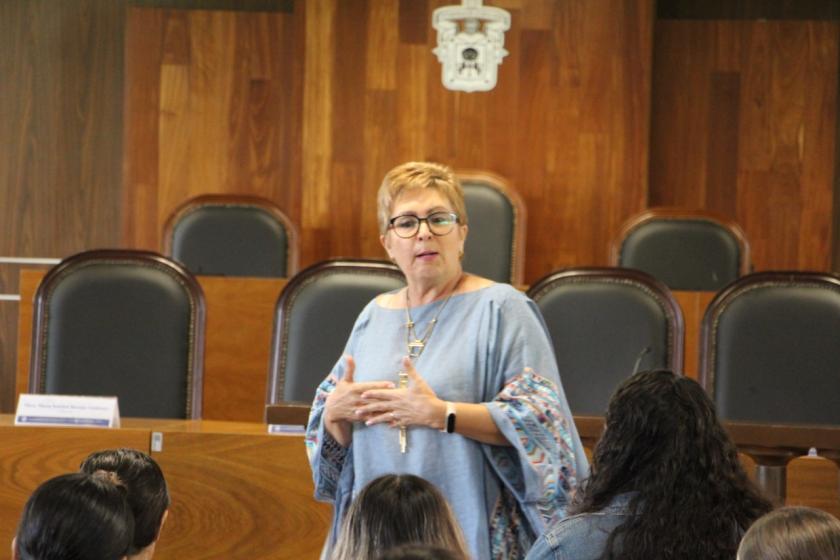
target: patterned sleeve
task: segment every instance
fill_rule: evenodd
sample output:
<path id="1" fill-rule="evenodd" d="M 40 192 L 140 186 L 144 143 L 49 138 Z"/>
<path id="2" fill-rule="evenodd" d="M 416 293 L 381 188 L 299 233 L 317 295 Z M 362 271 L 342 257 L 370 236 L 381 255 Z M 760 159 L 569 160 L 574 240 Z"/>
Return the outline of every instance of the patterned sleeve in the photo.
<path id="1" fill-rule="evenodd" d="M 305 436 L 306 449 L 313 475 L 315 490 L 314 497 L 319 500 L 333 502 L 338 512 L 348 499 L 354 473 L 352 467 L 352 443 L 346 448 L 339 444 L 324 427 L 323 419 L 324 409 L 327 397 L 335 388 L 339 379 L 343 378 L 345 362 L 343 355 L 355 355 L 355 344 L 360 332 L 366 327 L 374 301 L 371 301 L 360 314 L 356 321 L 342 354 L 330 373 L 317 388 L 308 420 Z"/>
<path id="2" fill-rule="evenodd" d="M 337 379 L 334 374 L 330 374 L 317 388 L 307 425 L 305 436 L 305 441 L 307 453 L 313 474 L 315 486 L 315 498 L 324 501 L 334 501 L 337 495 L 338 484 L 342 468 L 350 453 L 350 448 L 345 448 L 338 443 L 323 426 L 322 420 L 326 398 L 334 389 L 337 383 Z"/>
<path id="3" fill-rule="evenodd" d="M 575 442 L 576 434 L 572 426 L 573 419 L 565 412 L 555 384 L 528 368 L 509 381 L 488 408 L 503 434 L 511 442 L 511 447 L 487 446 L 488 454 L 494 468 L 520 503 L 535 507 L 540 519 L 531 519 L 538 532 L 563 517 L 571 491 L 578 482 L 578 458 Z"/>
<path id="4" fill-rule="evenodd" d="M 529 544 L 547 527 L 565 516 L 565 510 L 573 489 L 588 475 L 588 463 L 563 391 L 552 346 L 547 329 L 537 306 L 521 293 L 512 293 L 497 305 L 497 312 L 493 314 L 489 331 L 492 347 L 490 354 L 488 376 L 494 381 L 488 390 L 486 405 L 498 427 L 511 446 L 485 446 L 485 453 L 493 469 L 503 481 L 504 491 L 512 495 L 527 520 L 531 534 L 525 539 L 520 532 L 518 539 Z M 503 520 L 506 514 L 502 511 L 497 518 Z M 517 521 L 508 515 L 514 527 Z"/>

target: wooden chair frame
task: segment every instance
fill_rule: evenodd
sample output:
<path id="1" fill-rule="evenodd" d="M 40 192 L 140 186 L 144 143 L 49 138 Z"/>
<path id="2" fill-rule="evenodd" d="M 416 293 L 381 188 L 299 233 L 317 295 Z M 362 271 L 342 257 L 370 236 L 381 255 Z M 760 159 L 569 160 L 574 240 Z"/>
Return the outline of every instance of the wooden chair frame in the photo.
<path id="1" fill-rule="evenodd" d="M 203 291 L 193 275 L 180 264 L 157 253 L 145 251 L 103 249 L 78 253 L 63 260 L 46 274 L 36 291 L 29 379 L 29 387 L 31 391 L 44 392 L 46 380 L 44 376 L 48 318 L 48 304 L 53 292 L 63 277 L 82 267 L 107 263 L 131 263 L 160 270 L 172 277 L 183 286 L 191 301 L 190 334 L 192 341 L 188 358 L 186 418 L 200 420 L 202 411 L 203 367 L 205 324 L 205 305 Z"/>
<path id="2" fill-rule="evenodd" d="M 496 190 L 508 199 L 513 209 L 513 233 L 511 263 L 511 283 L 518 288 L 524 284 L 524 278 L 525 249 L 527 230 L 527 211 L 525 203 L 519 193 L 511 186 L 509 181 L 492 172 L 476 170 L 463 170 L 455 172 L 459 181 L 474 181 L 484 183 Z"/>
<path id="3" fill-rule="evenodd" d="M 356 259 L 338 258 L 317 263 L 296 274 L 285 286 L 278 299 L 275 309 L 275 321 L 272 337 L 271 359 L 268 376 L 266 403 L 271 405 L 280 403 L 291 404 L 302 404 L 309 408 L 312 403 L 293 403 L 282 400 L 282 392 L 285 385 L 286 365 L 286 356 L 288 348 L 290 313 L 301 290 L 309 284 L 331 273 L 355 273 L 362 274 L 375 271 L 403 279 L 403 274 L 397 266 L 385 261 L 366 259 Z"/>
<path id="4" fill-rule="evenodd" d="M 175 209 L 166 220 L 163 232 L 162 249 L 164 254 L 171 257 L 172 253 L 172 243 L 175 226 L 188 215 L 206 206 L 235 206 L 256 207 L 268 213 L 284 226 L 287 238 L 287 248 L 286 263 L 287 277 L 291 277 L 298 272 L 299 260 L 299 236 L 296 226 L 276 204 L 270 200 L 258 196 L 242 194 L 205 194 L 188 199 Z"/>
<path id="5" fill-rule="evenodd" d="M 621 251 L 625 240 L 632 231 L 645 224 L 652 221 L 669 220 L 686 220 L 707 221 L 719 226 L 730 232 L 737 242 L 741 257 L 739 267 L 740 277 L 751 272 L 751 260 L 750 247 L 744 232 L 740 226 L 735 222 L 711 211 L 678 207 L 663 206 L 649 208 L 636 215 L 632 216 L 623 223 L 617 235 L 610 244 L 610 265 L 619 267 Z"/>
<path id="6" fill-rule="evenodd" d="M 840 292 L 840 277 L 828 273 L 800 271 L 769 271 L 749 274 L 733 282 L 718 293 L 708 306 L 702 322 L 699 374 L 699 382 L 714 400 L 715 396 L 715 376 L 714 365 L 716 357 L 716 349 L 715 340 L 720 316 L 734 299 L 741 294 L 752 290 L 770 285 L 798 285 L 819 283 Z M 807 448 L 801 449 L 797 446 L 767 445 L 761 443 L 752 445 L 745 445 L 739 450 L 749 455 L 756 461 L 756 478 L 760 487 L 777 503 L 783 503 L 786 495 L 786 467 L 788 462 L 798 456 L 807 454 Z M 834 450 L 831 458 L 840 464 L 840 455 Z M 777 426 L 769 424 L 754 424 L 769 429 Z M 808 447 L 817 445 L 813 442 Z"/>
<path id="7" fill-rule="evenodd" d="M 615 267 L 587 267 L 563 269 L 550 274 L 537 281 L 527 292 L 529 297 L 536 301 L 540 299 L 542 293 L 548 291 L 557 283 L 576 282 L 582 283 L 591 279 L 602 281 L 633 285 L 638 287 L 648 294 L 662 307 L 668 319 L 669 330 L 668 351 L 669 359 L 668 368 L 678 374 L 682 374 L 684 363 L 684 322 L 681 308 L 666 285 L 652 276 L 639 270 Z"/>

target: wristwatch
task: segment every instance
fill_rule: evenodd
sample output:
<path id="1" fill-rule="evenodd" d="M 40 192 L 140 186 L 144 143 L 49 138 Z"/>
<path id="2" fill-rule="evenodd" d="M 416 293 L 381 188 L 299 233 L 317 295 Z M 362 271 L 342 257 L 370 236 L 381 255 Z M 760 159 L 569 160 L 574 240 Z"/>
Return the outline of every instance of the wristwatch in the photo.
<path id="1" fill-rule="evenodd" d="M 454 403 L 450 402 L 446 402 L 446 410 L 444 426 L 442 432 L 450 433 L 454 433 L 455 429 L 456 417 L 456 411 Z"/>

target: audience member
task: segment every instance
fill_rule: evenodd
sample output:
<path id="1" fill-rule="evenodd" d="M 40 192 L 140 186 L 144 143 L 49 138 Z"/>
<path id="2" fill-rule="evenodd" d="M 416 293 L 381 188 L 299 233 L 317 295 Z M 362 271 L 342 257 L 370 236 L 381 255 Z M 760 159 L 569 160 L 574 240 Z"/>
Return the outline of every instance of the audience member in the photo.
<path id="1" fill-rule="evenodd" d="M 604 434 L 594 449 L 591 475 L 583 484 L 570 509 L 571 516 L 560 521 L 540 538 L 527 556 L 528 560 L 540 560 L 557 558 L 642 560 L 735 559 L 740 537 L 754 521 L 772 508 L 751 484 L 739 461 L 735 447 L 717 419 L 713 403 L 703 389 L 693 380 L 665 371 L 649 371 L 636 374 L 622 384 L 609 403 Z"/>
<path id="2" fill-rule="evenodd" d="M 17 560 L 117 560 L 126 558 L 133 536 L 133 517 L 126 498 L 126 490 L 112 473 L 99 472 L 94 474 L 75 473 L 58 476 L 43 483 L 32 494 L 25 505 L 16 536 L 12 543 L 12 559 Z"/>
<path id="3" fill-rule="evenodd" d="M 467 560 L 467 558 L 459 555 L 451 550 L 431 545 L 412 544 L 394 547 L 389 549 L 379 556 L 377 560 Z"/>
<path id="4" fill-rule="evenodd" d="M 333 554 L 333 560 L 372 560 L 380 553 L 394 546 L 413 543 L 434 545 L 450 550 L 459 558 L 468 558 L 466 546 L 460 529 L 449 506 L 441 493 L 434 485 L 422 478 L 408 474 L 398 475 L 392 474 L 378 477 L 366 485 L 352 503 L 343 522 Z"/>
<path id="5" fill-rule="evenodd" d="M 765 515 L 752 525 L 744 536 L 738 550 L 737 560 L 840 560 L 840 520 L 822 510 L 806 507 L 785 507 Z"/>
<path id="6" fill-rule="evenodd" d="M 114 472 L 127 489 L 129 502 L 135 521 L 134 539 L 129 554 L 130 560 L 146 560 L 152 558 L 161 529 L 167 517 L 170 500 L 165 480 L 161 469 L 151 457 L 139 450 L 123 448 L 96 452 L 88 456 L 81 465 L 81 471 L 89 473 L 100 471 Z"/>

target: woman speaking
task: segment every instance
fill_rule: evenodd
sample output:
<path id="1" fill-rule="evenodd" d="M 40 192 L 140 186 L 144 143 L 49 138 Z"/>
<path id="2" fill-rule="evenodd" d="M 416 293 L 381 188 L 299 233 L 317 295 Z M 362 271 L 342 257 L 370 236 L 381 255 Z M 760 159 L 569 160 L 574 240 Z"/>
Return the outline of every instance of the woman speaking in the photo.
<path id="1" fill-rule="evenodd" d="M 378 296 L 363 309 L 352 330 L 344 355 L 317 390 L 307 430 L 307 446 L 316 486 L 316 498 L 335 503 L 333 525 L 325 556 L 329 554 L 338 526 L 352 498 L 372 479 L 387 474 L 413 474 L 427 479 L 441 489 L 455 513 L 474 558 L 521 558 L 544 528 L 561 517 L 573 486 L 588 474 L 588 465 L 561 386 L 546 327 L 534 303 L 514 288 L 463 272 L 461 261 L 468 228 L 462 189 L 450 169 L 435 163 L 406 163 L 388 172 L 378 192 L 378 214 L 382 246 L 406 277 L 407 287 Z"/>

